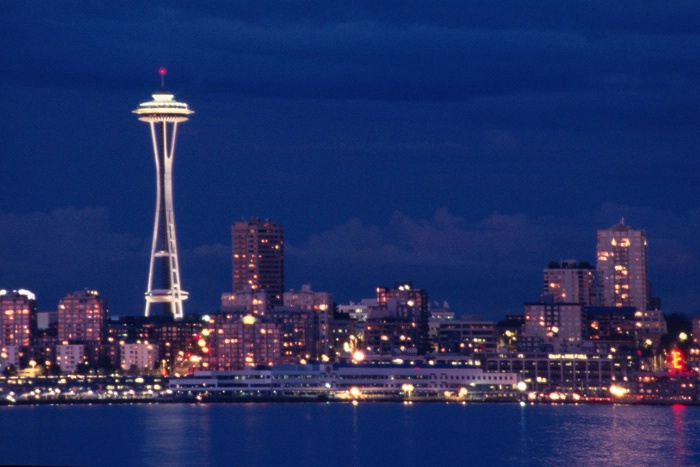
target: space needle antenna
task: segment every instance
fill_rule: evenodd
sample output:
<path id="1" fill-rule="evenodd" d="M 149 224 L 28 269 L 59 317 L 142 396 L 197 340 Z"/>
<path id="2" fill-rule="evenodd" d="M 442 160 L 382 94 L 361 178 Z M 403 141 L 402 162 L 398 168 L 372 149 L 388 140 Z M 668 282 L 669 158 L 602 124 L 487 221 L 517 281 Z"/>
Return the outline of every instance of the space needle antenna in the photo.
<path id="1" fill-rule="evenodd" d="M 166 73 L 167 73 L 167 69 L 165 67 L 162 67 L 159 69 L 159 73 L 161 77 L 161 90 L 164 91 L 165 91 L 165 86 L 164 82 Z"/>

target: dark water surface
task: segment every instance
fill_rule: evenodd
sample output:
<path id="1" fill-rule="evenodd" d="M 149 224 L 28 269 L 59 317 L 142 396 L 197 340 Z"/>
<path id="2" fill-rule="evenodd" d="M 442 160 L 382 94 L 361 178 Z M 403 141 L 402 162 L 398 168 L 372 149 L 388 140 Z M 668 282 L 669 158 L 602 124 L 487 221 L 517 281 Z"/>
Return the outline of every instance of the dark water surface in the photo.
<path id="1" fill-rule="evenodd" d="M 573 405 L 520 407 L 516 404 L 423 404 L 365 403 L 355 407 L 349 404 L 294 403 L 280 404 L 127 405 L 0 407 L 0 464 L 26 464 L 112 466 L 150 465 L 187 466 L 432 466 L 560 466 L 637 465 L 700 466 L 700 407 Z"/>

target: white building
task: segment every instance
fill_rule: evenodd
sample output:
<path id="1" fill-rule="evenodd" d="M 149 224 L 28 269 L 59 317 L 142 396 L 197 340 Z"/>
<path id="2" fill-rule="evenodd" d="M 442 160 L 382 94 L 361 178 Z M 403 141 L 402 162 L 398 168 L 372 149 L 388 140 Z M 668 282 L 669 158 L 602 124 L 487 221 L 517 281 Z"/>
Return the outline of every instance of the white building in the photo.
<path id="1" fill-rule="evenodd" d="M 134 344 L 124 344 L 120 345 L 120 367 L 126 371 L 134 367 L 140 370 L 143 369 L 149 370 L 154 369 L 158 361 L 158 346 L 156 345 L 145 343 L 138 343 Z"/>
<path id="2" fill-rule="evenodd" d="M 17 367 L 19 366 L 20 350 L 21 352 L 20 346 L 15 345 L 11 345 L 0 348 L 0 371 L 10 365 Z"/>
<path id="3" fill-rule="evenodd" d="M 596 274 L 594 269 L 585 264 L 581 265 L 574 260 L 563 260 L 554 267 L 549 267 L 543 270 L 544 279 L 543 290 L 545 294 L 552 295 L 555 301 L 566 303 L 581 303 L 585 305 L 598 305 L 599 302 L 596 284 Z"/>
<path id="4" fill-rule="evenodd" d="M 78 344 L 61 344 L 56 346 L 56 362 L 63 372 L 69 373 L 77 370 L 79 364 L 85 360 L 85 346 Z"/>
<path id="5" fill-rule="evenodd" d="M 348 304 L 339 304 L 337 307 L 339 313 L 347 313 L 351 319 L 354 319 L 362 323 L 366 322 L 370 309 L 377 307 L 377 299 L 368 299 L 363 299 L 358 303 L 351 302 Z"/>

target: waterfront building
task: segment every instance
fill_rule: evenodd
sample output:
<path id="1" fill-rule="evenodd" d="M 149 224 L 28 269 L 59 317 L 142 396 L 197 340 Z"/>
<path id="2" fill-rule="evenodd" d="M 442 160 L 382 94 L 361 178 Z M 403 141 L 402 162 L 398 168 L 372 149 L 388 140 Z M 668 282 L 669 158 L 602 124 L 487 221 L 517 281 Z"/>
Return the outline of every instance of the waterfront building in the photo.
<path id="1" fill-rule="evenodd" d="M 381 355 L 395 355 L 403 353 L 408 353 L 414 355 L 419 355 L 418 348 L 416 341 L 416 328 L 410 320 L 390 316 L 386 310 L 373 310 L 365 326 L 364 333 L 364 349 L 369 353 L 373 353 Z"/>
<path id="2" fill-rule="evenodd" d="M 365 365 L 323 364 L 307 365 L 286 365 L 275 367 L 222 372 L 206 371 L 197 371 L 191 376 L 183 378 L 171 378 L 169 387 L 176 397 L 210 397 L 214 399 L 259 398 L 294 398 L 363 400 L 399 399 L 408 400 L 517 400 L 521 391 L 517 387 L 519 380 L 518 375 L 506 373 L 486 373 L 480 368 L 469 366 L 411 364 Z"/>
<path id="3" fill-rule="evenodd" d="M 160 360 L 160 366 L 168 372 L 172 372 L 180 366 L 189 364 L 187 354 L 191 354 L 198 348 L 197 344 L 200 335 L 203 331 L 204 323 L 199 319 L 187 319 L 180 321 L 171 321 L 167 320 L 160 322 L 154 323 L 148 336 L 145 336 L 149 341 L 158 344 L 158 353 Z"/>
<path id="4" fill-rule="evenodd" d="M 632 306 L 639 311 L 644 311 L 648 309 L 650 294 L 647 273 L 647 243 L 645 231 L 634 229 L 624 223 L 624 218 L 619 223 L 606 230 L 597 230 L 597 269 L 602 288 L 602 306 Z"/>
<path id="5" fill-rule="evenodd" d="M 449 353 L 466 355 L 470 355 L 476 352 L 495 352 L 497 348 L 497 342 L 496 327 L 495 322 L 484 320 L 477 316 L 467 315 L 458 320 L 454 320 L 438 321 L 437 338 L 436 340 L 438 352 L 443 353 Z"/>
<path id="6" fill-rule="evenodd" d="M 326 292 L 314 292 L 309 284 L 303 284 L 300 291 L 291 290 L 283 294 L 283 307 L 284 313 L 295 311 L 306 311 L 311 319 L 312 331 L 309 344 L 310 351 L 307 358 L 314 360 L 318 360 L 324 356 L 328 357 L 331 343 L 331 325 L 333 314 L 333 294 Z"/>
<path id="7" fill-rule="evenodd" d="M 518 345 L 518 349 L 522 351 L 538 351 L 547 349 L 557 352 L 566 352 L 574 350 L 580 350 L 585 328 L 585 317 L 582 304 L 555 302 L 549 296 L 544 298 L 540 303 L 525 303 L 525 322 L 522 334 L 522 338 Z"/>
<path id="8" fill-rule="evenodd" d="M 281 363 L 281 332 L 279 326 L 268 317 L 263 318 L 235 313 L 219 313 L 211 316 L 207 324 L 207 345 L 210 350 L 203 357 L 203 366 L 215 370 L 238 370 L 259 365 L 275 365 Z"/>
<path id="9" fill-rule="evenodd" d="M 107 318 L 108 312 L 106 299 L 96 291 L 87 289 L 69 294 L 60 300 L 58 306 L 58 328 L 57 341 L 64 345 L 74 344 L 82 346 L 84 354 L 91 365 L 98 366 L 108 350 L 105 346 L 107 342 Z M 64 365 L 68 363 L 72 367 L 69 362 L 64 360 Z"/>
<path id="10" fill-rule="evenodd" d="M 123 371 L 129 371 L 133 369 L 142 370 L 152 370 L 158 367 L 158 346 L 150 343 L 135 343 L 129 344 L 125 343 L 120 345 L 120 366 Z"/>
<path id="11" fill-rule="evenodd" d="M 556 302 L 571 303 L 580 303 L 584 305 L 599 305 L 598 289 L 596 281 L 596 274 L 594 268 L 589 264 L 585 262 L 577 263 L 577 260 L 562 260 L 561 263 L 550 263 L 543 273 L 544 279 L 543 293 L 547 295 L 551 295 Z"/>
<path id="12" fill-rule="evenodd" d="M 636 337 L 637 329 L 635 315 L 636 311 L 634 307 L 600 307 L 590 306 L 584 308 L 586 319 L 586 343 L 592 351 L 608 353 L 612 349 L 619 351 L 635 351 L 637 342 Z"/>
<path id="13" fill-rule="evenodd" d="M 175 143 L 178 124 L 186 121 L 193 112 L 186 103 L 174 101 L 174 95 L 165 91 L 164 82 L 165 69 L 161 67 L 162 89 L 152 95 L 154 100 L 140 104 L 133 113 L 138 114 L 139 120 L 149 124 L 150 128 L 156 168 L 156 206 L 146 295 L 145 317 L 150 316 L 151 303 L 162 304 L 164 314 L 178 320 L 184 318 L 183 302 L 189 296 L 181 287 L 173 202 L 172 177 Z"/>
<path id="14" fill-rule="evenodd" d="M 488 373 L 504 372 L 517 374 L 527 385 L 529 389 L 539 394 L 548 394 L 552 392 L 562 392 L 569 395 L 576 394 L 595 397 L 609 397 L 608 390 L 613 383 L 624 381 L 625 377 L 638 368 L 638 361 L 633 355 L 605 354 L 570 353 L 514 352 L 500 352 L 489 354 L 479 354 L 478 357 L 481 361 L 481 367 Z"/>
<path id="15" fill-rule="evenodd" d="M 58 302 L 58 340 L 73 343 L 99 344 L 105 342 L 107 331 L 107 302 L 105 298 L 99 295 L 98 291 L 88 289 L 68 294 Z"/>
<path id="16" fill-rule="evenodd" d="M 232 227 L 233 283 L 233 293 L 239 293 L 249 290 L 256 291 L 263 290 L 267 292 L 270 305 L 282 305 L 284 288 L 284 229 L 270 220 L 261 220 L 255 216 L 247 221 L 236 222 Z"/>
<path id="17" fill-rule="evenodd" d="M 84 344 L 65 344 L 60 344 L 56 346 L 56 363 L 64 373 L 75 373 L 78 369 L 79 365 L 87 362 L 87 357 Z"/>
<path id="18" fill-rule="evenodd" d="M 427 291 L 420 289 L 414 288 L 411 282 L 397 283 L 393 288 L 377 287 L 377 306 L 370 309 L 369 315 L 365 329 L 365 339 L 368 350 L 374 352 L 392 352 L 396 349 L 402 352 L 408 349 L 419 354 L 424 354 L 431 350 L 429 331 L 429 323 L 430 315 Z"/>
<path id="19" fill-rule="evenodd" d="M 27 347 L 31 345 L 36 331 L 36 296 L 31 292 L 24 289 L 15 290 L 10 292 L 4 289 L 0 291 L 0 347 L 4 348 L 9 347 Z"/>

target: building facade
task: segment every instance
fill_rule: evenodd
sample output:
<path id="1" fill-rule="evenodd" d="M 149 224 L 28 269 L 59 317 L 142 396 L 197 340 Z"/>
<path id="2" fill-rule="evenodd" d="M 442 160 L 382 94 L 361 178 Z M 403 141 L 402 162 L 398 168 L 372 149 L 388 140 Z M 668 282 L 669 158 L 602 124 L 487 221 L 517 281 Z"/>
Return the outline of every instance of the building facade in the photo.
<path id="1" fill-rule="evenodd" d="M 233 281 L 233 293 L 263 290 L 267 292 L 270 305 L 282 304 L 284 288 L 284 229 L 270 220 L 264 220 L 254 217 L 247 221 L 237 222 L 232 227 Z"/>
<path id="2" fill-rule="evenodd" d="M 624 223 L 624 218 L 619 223 L 606 230 L 598 230 L 597 235 L 597 269 L 602 288 L 602 306 L 632 306 L 639 311 L 647 311 L 650 294 L 647 273 L 647 243 L 645 231 L 634 229 Z"/>
<path id="3" fill-rule="evenodd" d="M 581 303 L 588 306 L 593 306 L 599 304 L 595 270 L 587 263 L 579 263 L 574 260 L 564 260 L 559 263 L 550 263 L 549 267 L 545 269 L 543 274 L 544 278 L 543 290 L 545 294 L 551 295 L 556 302 L 571 303 Z"/>
<path id="4" fill-rule="evenodd" d="M 10 292 L 5 290 L 0 290 L 0 347 L 8 347 L 12 346 L 21 347 L 31 346 L 36 329 L 36 300 L 35 295 L 27 290 L 22 289 Z"/>
<path id="5" fill-rule="evenodd" d="M 560 303 L 552 301 L 544 301 L 537 303 L 525 303 L 525 322 L 519 349 L 523 351 L 534 351 L 549 350 L 557 352 L 565 352 L 581 349 L 586 323 L 582 305 L 573 303 Z"/>
<path id="6" fill-rule="evenodd" d="M 104 342 L 107 336 L 107 302 L 105 298 L 100 296 L 98 291 L 90 290 L 82 290 L 67 295 L 60 300 L 58 308 L 58 340 L 62 342 L 99 344 Z"/>

